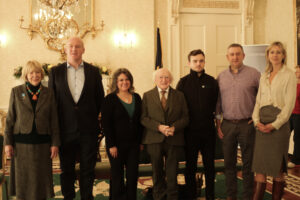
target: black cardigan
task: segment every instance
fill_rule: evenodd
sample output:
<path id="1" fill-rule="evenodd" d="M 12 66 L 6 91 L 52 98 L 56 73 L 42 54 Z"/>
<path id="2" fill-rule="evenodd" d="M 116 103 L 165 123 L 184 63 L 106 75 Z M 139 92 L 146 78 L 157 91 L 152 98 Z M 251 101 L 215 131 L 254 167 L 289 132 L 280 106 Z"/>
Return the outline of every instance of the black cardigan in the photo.
<path id="1" fill-rule="evenodd" d="M 140 96 L 136 93 L 134 93 L 135 101 L 135 107 L 134 114 L 132 118 L 130 118 L 128 113 L 125 108 L 120 101 L 116 93 L 111 93 L 105 97 L 102 108 L 102 126 L 106 141 L 106 147 L 110 148 L 114 146 L 137 145 L 141 143 L 142 133 L 143 129 L 140 122 L 141 110 L 141 100 Z"/>

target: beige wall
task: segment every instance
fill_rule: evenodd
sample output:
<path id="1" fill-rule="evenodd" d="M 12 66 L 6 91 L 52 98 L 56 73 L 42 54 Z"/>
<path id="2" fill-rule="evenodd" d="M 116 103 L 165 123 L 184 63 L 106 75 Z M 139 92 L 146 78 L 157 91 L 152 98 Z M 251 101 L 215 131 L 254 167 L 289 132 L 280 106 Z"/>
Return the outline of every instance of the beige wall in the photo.
<path id="1" fill-rule="evenodd" d="M 295 23 L 294 14 L 295 16 L 294 7 L 294 0 L 255 0 L 254 17 L 254 44 L 269 44 L 276 40 L 283 42 L 287 49 L 287 53 L 288 57 L 287 62 L 288 67 L 294 68 L 296 62 L 296 58 L 295 39 L 296 35 L 295 30 Z"/>
<path id="2" fill-rule="evenodd" d="M 168 64 L 168 25 L 167 12 L 169 0 L 95 0 L 95 21 L 99 24 L 102 19 L 105 21 L 105 27 L 103 32 L 98 33 L 97 37 L 93 39 L 88 34 L 84 40 L 86 48 L 84 59 L 89 62 L 106 63 L 113 70 L 119 67 L 127 67 L 132 73 L 135 78 L 135 85 L 137 92 L 142 95 L 144 91 L 148 90 L 153 87 L 152 76 L 155 60 L 155 30 L 158 20 L 161 32 L 163 59 L 164 66 L 169 67 Z M 9 95 L 11 88 L 17 84 L 12 75 L 14 68 L 20 65 L 24 65 L 28 59 L 35 59 L 43 63 L 55 63 L 59 62 L 59 54 L 55 52 L 48 50 L 41 39 L 37 34 L 32 41 L 26 33 L 26 31 L 19 28 L 19 18 L 23 15 L 25 19 L 25 25 L 28 25 L 28 6 L 25 0 L 3 1 L 0 1 L 0 33 L 5 32 L 8 37 L 7 47 L 0 49 L 0 108 L 6 108 L 8 103 Z M 295 64 L 295 56 L 294 41 L 295 35 L 293 9 L 294 0 L 255 0 L 254 17 L 254 44 L 270 43 L 275 40 L 280 40 L 287 46 L 288 56 L 288 66 L 292 68 Z M 112 37 L 114 32 L 120 29 L 134 30 L 137 34 L 138 40 L 137 46 L 131 49 L 123 50 L 119 49 L 114 46 Z"/>
<path id="3" fill-rule="evenodd" d="M 119 67 L 127 67 L 132 73 L 135 79 L 135 85 L 137 92 L 142 95 L 144 91 L 148 90 L 153 87 L 152 78 L 152 74 L 154 67 L 154 37 L 155 1 L 153 0 L 95 0 L 95 20 L 99 25 L 102 18 L 106 24 L 103 32 L 98 33 L 97 37 L 93 40 L 89 34 L 84 39 L 86 51 L 83 59 L 89 62 L 106 63 L 114 70 Z M 8 104 L 9 96 L 11 88 L 17 84 L 12 74 L 14 68 L 20 65 L 25 65 L 27 60 L 35 59 L 43 63 L 56 63 L 60 62 L 60 55 L 53 51 L 48 50 L 45 45 L 40 36 L 36 35 L 31 41 L 25 30 L 20 30 L 18 20 L 23 14 L 26 26 L 28 23 L 28 5 L 25 0 L 15 0 L 13 1 L 0 1 L 0 33 L 5 32 L 8 37 L 6 48 L 0 48 L 0 96 L 0 108 L 6 108 Z M 137 46 L 131 49 L 119 49 L 114 46 L 113 41 L 113 32 L 122 29 L 133 30 L 137 34 L 138 40 Z"/>
<path id="4" fill-rule="evenodd" d="M 168 61 L 167 54 L 168 56 L 168 20 L 167 12 L 168 6 L 168 0 L 155 0 L 155 28 L 158 26 L 160 28 L 160 32 L 162 49 L 162 54 L 163 66 L 166 67 L 170 67 Z M 156 50 L 156 36 L 155 38 L 155 52 Z"/>

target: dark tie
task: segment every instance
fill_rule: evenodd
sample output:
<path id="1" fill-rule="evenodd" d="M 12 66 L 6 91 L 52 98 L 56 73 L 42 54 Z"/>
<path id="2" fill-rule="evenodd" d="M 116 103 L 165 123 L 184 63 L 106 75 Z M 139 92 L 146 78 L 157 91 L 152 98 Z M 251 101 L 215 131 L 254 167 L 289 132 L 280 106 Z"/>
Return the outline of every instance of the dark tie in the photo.
<path id="1" fill-rule="evenodd" d="M 167 99 L 166 101 L 165 93 L 167 92 L 162 90 L 161 93 L 162 97 L 161 95 L 161 104 L 164 110 L 166 109 Z"/>

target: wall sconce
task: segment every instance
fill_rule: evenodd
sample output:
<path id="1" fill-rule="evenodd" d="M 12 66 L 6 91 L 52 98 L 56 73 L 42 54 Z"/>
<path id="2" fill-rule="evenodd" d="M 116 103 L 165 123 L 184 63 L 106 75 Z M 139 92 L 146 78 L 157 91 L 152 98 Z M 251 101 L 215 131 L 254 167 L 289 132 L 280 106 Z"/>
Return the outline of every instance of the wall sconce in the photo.
<path id="1" fill-rule="evenodd" d="M 5 34 L 0 34 L 0 48 L 1 48 L 5 47 L 7 40 L 7 38 Z"/>
<path id="2" fill-rule="evenodd" d="M 114 42 L 117 47 L 122 48 L 130 48 L 134 47 L 137 43 L 137 38 L 135 33 L 133 32 L 116 32 L 114 35 Z"/>

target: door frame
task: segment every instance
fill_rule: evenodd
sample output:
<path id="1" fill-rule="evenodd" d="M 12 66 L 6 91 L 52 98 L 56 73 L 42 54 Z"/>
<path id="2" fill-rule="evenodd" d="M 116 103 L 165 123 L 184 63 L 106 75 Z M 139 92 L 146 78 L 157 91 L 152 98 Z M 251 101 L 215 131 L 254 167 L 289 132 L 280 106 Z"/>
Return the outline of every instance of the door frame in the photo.
<path id="1" fill-rule="evenodd" d="M 181 30 L 181 22 L 180 18 L 182 14 L 191 13 L 196 13 L 201 14 L 205 13 L 220 14 L 230 14 L 241 15 L 241 44 L 244 45 L 253 43 L 253 18 L 254 0 L 225 0 L 207 1 L 193 0 L 195 1 L 187 0 L 168 0 L 168 42 L 168 51 L 167 60 L 169 69 L 173 75 L 174 80 L 172 85 L 175 86 L 178 81 L 182 76 L 181 63 L 181 38 L 180 32 Z M 223 2 L 222 6 L 217 3 Z"/>

